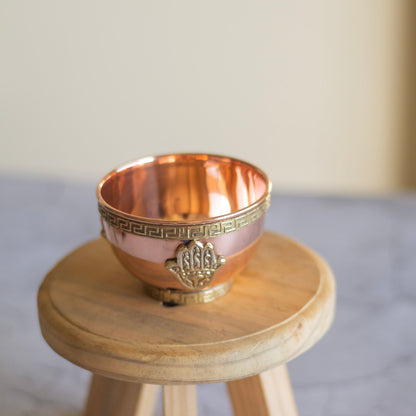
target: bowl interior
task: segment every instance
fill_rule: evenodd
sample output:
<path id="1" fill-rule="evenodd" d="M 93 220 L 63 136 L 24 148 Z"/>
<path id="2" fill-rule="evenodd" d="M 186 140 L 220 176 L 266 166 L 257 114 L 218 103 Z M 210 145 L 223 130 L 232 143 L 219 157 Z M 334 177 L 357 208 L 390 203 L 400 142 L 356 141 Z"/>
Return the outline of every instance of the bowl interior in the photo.
<path id="1" fill-rule="evenodd" d="M 115 209 L 134 216 L 171 221 L 199 221 L 232 213 L 245 208 L 256 202 L 268 193 L 268 180 L 265 174 L 254 166 L 241 161 L 225 157 L 206 155 L 181 155 L 164 156 L 143 159 L 119 169 L 107 176 L 101 184 L 99 191 L 101 197 L 107 205 Z"/>

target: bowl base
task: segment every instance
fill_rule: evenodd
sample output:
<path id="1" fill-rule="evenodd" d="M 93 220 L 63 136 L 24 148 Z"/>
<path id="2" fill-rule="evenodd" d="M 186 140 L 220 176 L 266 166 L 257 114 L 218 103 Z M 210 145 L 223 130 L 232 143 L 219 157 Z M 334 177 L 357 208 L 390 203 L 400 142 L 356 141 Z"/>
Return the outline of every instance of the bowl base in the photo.
<path id="1" fill-rule="evenodd" d="M 169 306 L 182 305 L 198 303 L 208 303 L 227 293 L 232 286 L 233 280 L 231 279 L 221 284 L 204 290 L 196 291 L 184 291 L 176 289 L 164 289 L 146 284 L 145 287 L 147 294 L 163 303 L 164 305 Z"/>

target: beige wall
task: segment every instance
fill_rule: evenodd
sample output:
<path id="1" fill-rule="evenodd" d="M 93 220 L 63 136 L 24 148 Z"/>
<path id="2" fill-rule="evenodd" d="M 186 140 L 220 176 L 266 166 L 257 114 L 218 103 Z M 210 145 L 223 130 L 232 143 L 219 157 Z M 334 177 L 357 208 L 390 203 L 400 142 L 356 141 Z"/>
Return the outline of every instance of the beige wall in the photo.
<path id="1" fill-rule="evenodd" d="M 198 0 L 152 1 L 65 1 L 47 0 L 31 1 L 1 0 L 0 5 L 1 90 L 0 101 L 0 169 L 8 173 L 17 172 L 94 180 L 122 162 L 144 155 L 181 151 L 202 151 L 233 155 L 256 163 L 270 174 L 275 189 L 347 192 L 386 191 L 402 187 L 412 159 L 409 155 L 410 142 L 408 102 L 408 46 L 408 17 L 410 1 L 378 0 L 202 1 Z"/>

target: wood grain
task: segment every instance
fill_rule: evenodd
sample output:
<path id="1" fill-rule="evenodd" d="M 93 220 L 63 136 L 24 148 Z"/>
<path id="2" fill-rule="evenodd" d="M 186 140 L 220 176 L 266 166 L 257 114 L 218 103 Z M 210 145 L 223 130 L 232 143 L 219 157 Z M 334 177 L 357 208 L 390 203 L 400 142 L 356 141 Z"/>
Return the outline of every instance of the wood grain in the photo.
<path id="1" fill-rule="evenodd" d="M 152 416 L 154 411 L 155 403 L 160 386 L 120 381 L 97 375 L 93 375 L 89 394 L 84 416 Z"/>
<path id="2" fill-rule="evenodd" d="M 288 373 L 285 365 L 283 365 L 255 376 L 239 380 L 231 381 L 227 383 L 227 387 L 234 411 L 234 416 L 296 416 L 298 415 Z"/>
<path id="3" fill-rule="evenodd" d="M 196 416 L 197 412 L 196 385 L 165 385 L 163 388 L 163 400 L 164 416 Z"/>
<path id="4" fill-rule="evenodd" d="M 286 362 L 298 355 L 318 341 L 328 329 L 333 319 L 335 295 L 333 275 L 325 262 L 309 249 L 287 238 L 266 232 L 254 257 L 236 279 L 230 293 L 211 303 L 171 307 L 165 307 L 145 294 L 142 284 L 128 273 L 118 262 L 106 241 L 98 239 L 83 245 L 65 258 L 47 275 L 39 291 L 38 300 L 39 319 L 44 338 L 55 351 L 74 363 L 95 373 L 122 380 L 156 384 L 195 384 L 231 380 L 254 375 Z"/>

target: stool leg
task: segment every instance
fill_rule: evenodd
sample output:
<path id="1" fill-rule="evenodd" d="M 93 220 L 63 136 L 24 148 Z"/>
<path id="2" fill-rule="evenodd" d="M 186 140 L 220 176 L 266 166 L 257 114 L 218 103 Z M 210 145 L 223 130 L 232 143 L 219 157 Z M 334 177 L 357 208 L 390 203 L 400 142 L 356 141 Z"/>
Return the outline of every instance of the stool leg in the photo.
<path id="1" fill-rule="evenodd" d="M 89 395 L 84 416 L 152 416 L 159 386 L 154 385 L 126 382 L 116 380 L 94 374 L 92 378 Z"/>
<path id="2" fill-rule="evenodd" d="M 233 381 L 227 383 L 227 387 L 234 411 L 235 416 L 296 416 L 298 415 L 290 382 L 286 366 L 283 365 L 274 369 L 267 371 L 255 376 Z"/>
<path id="3" fill-rule="evenodd" d="M 163 388 L 163 398 L 164 416 L 197 416 L 196 385 L 165 385 Z"/>

